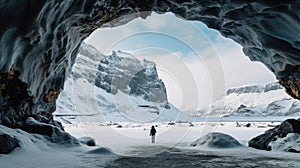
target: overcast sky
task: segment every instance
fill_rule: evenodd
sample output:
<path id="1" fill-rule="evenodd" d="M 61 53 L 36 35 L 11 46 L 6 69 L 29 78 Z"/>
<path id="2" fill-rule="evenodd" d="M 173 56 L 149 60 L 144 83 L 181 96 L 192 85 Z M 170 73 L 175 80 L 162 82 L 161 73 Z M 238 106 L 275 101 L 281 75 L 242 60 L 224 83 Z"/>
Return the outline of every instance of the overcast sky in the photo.
<path id="1" fill-rule="evenodd" d="M 144 20 L 140 18 L 136 19 L 125 25 L 114 28 L 104 28 L 96 30 L 85 42 L 94 46 L 104 54 L 111 54 L 111 50 L 119 50 L 126 51 L 134 55 L 139 59 L 147 59 L 156 62 L 160 77 L 166 85 L 168 97 L 169 101 L 179 108 L 184 110 L 191 109 L 196 109 L 202 106 L 209 104 L 213 98 L 225 92 L 226 89 L 237 86 L 253 84 L 265 84 L 275 80 L 275 76 L 260 63 L 256 62 L 252 62 L 243 54 L 241 46 L 230 39 L 223 38 L 217 31 L 207 28 L 203 23 L 187 21 L 178 18 L 172 14 L 168 14 L 160 15 L 152 12 L 152 15 Z"/>

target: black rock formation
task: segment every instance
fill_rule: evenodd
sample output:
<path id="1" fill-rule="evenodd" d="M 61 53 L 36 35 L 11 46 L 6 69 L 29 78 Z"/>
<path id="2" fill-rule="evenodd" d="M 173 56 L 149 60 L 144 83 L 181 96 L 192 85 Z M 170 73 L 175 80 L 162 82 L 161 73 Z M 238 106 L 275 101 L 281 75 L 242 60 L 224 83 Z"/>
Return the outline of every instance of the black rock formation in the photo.
<path id="1" fill-rule="evenodd" d="M 286 137 L 289 133 L 299 133 L 300 135 L 300 121 L 298 120 L 293 119 L 289 119 L 281 123 L 281 125 L 277 126 L 274 128 L 267 131 L 263 134 L 256 137 L 252 139 L 248 142 L 249 147 L 252 147 L 257 149 L 266 150 L 272 150 L 270 146 L 269 145 L 270 142 L 278 140 L 276 139 L 278 138 L 282 138 Z"/>
<path id="2" fill-rule="evenodd" d="M 64 131 L 60 128 L 56 126 L 53 125 L 55 124 L 47 124 L 37 121 L 33 118 L 32 117 L 28 117 L 25 121 L 19 128 L 29 133 L 44 135 L 49 141 L 54 143 L 61 144 L 70 145 L 70 146 L 79 144 L 79 142 L 76 138 L 72 136 L 68 133 Z"/>
<path id="3" fill-rule="evenodd" d="M 108 26 L 118 26 L 138 17 L 146 18 L 153 11 L 160 13 L 171 12 L 182 18 L 189 20 L 201 21 L 209 27 L 220 31 L 223 36 L 230 38 L 243 46 L 243 51 L 251 60 L 263 62 L 276 76 L 289 94 L 296 98 L 300 99 L 300 72 L 299 68 L 300 62 L 300 25 L 299 1 L 282 1 L 256 0 L 251 2 L 239 0 L 189 0 L 185 1 L 165 0 L 147 0 L 143 1 L 127 0 L 118 1 L 80 0 L 70 0 L 66 1 L 58 0 L 45 1 L 41 0 L 1 0 L 0 5 L 0 81 L 0 123 L 14 128 L 18 121 L 22 121 L 28 116 L 42 116 L 52 121 L 52 114 L 55 110 L 55 100 L 62 89 L 65 79 L 70 72 L 78 51 L 81 42 L 97 28 Z M 124 16 L 131 13 L 131 17 Z"/>
<path id="4" fill-rule="evenodd" d="M 17 147 L 19 147 L 18 140 L 15 138 L 9 135 L 4 133 L 0 133 L 0 154 L 7 154 L 9 153 Z"/>

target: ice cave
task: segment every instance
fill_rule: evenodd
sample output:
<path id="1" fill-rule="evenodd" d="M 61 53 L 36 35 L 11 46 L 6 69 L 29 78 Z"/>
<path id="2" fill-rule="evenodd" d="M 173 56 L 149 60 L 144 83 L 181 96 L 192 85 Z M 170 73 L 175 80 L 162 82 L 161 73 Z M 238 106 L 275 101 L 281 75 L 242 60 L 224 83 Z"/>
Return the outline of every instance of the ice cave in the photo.
<path id="1" fill-rule="evenodd" d="M 1 126 L 0 133 L 0 153 L 10 153 L 14 148 L 19 146 L 18 130 L 50 137 L 49 141 L 61 144 L 79 145 L 80 141 L 65 132 L 61 124 L 53 119 L 53 114 L 56 110 L 56 101 L 59 95 L 64 88 L 64 84 L 74 65 L 81 43 L 85 39 L 98 28 L 121 26 L 137 18 L 146 18 L 153 12 L 160 14 L 171 12 L 181 19 L 201 22 L 218 31 L 225 37 L 233 40 L 242 46 L 244 54 L 252 60 L 261 62 L 273 73 L 289 95 L 296 99 L 300 99 L 300 15 L 298 11 L 300 7 L 300 1 L 280 1 L 256 0 L 251 2 L 238 0 L 122 0 L 111 0 L 107 1 L 101 0 L 22 0 L 1 0 L 0 5 L 0 94 L 0 122 Z M 299 120 L 287 120 L 277 127 L 252 141 L 249 145 L 254 147 L 268 150 L 265 145 L 271 141 L 272 132 L 279 137 L 288 138 L 293 136 L 285 137 L 287 129 L 292 133 L 299 133 Z M 42 138 L 35 137 L 34 140 L 22 140 L 23 145 Z M 17 130 L 10 135 L 6 129 Z M 291 152 L 300 152 L 296 150 Z"/>

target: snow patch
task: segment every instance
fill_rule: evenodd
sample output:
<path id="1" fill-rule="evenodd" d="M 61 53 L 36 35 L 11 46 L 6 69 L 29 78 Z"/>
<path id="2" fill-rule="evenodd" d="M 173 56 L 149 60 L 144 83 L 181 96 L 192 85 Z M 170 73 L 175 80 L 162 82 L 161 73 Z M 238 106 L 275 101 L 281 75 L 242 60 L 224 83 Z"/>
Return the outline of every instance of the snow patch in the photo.
<path id="1" fill-rule="evenodd" d="M 298 133 L 289 133 L 286 137 L 283 138 L 279 138 L 275 141 L 271 141 L 269 144 L 269 145 L 271 148 L 271 150 L 276 151 L 293 152 L 295 152 L 300 153 L 300 134 Z"/>
<path id="2" fill-rule="evenodd" d="M 229 135 L 223 133 L 215 132 L 211 132 L 213 133 L 209 133 L 193 142 L 192 144 L 191 142 L 191 146 L 197 146 L 213 148 L 225 148 L 240 147 L 242 146 L 238 141 Z"/>

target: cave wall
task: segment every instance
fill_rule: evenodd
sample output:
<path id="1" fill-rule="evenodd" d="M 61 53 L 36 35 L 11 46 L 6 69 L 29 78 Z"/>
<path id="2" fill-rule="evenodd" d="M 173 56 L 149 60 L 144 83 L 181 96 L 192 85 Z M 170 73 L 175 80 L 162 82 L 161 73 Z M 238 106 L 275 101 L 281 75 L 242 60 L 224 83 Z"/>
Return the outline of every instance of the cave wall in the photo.
<path id="1" fill-rule="evenodd" d="M 250 2 L 239 0 L 160 0 L 114 0 L 108 1 L 98 0 L 3 0 L 0 3 L 0 113 L 0 124 L 15 127 L 28 116 L 32 116 L 41 121 L 50 121 L 55 110 L 55 101 L 58 95 L 63 88 L 63 84 L 73 65 L 81 42 L 96 29 L 105 26 L 116 26 L 124 24 L 137 17 L 146 18 L 153 11 L 159 13 L 172 12 L 178 16 L 188 20 L 194 20 L 203 22 L 209 27 L 220 31 L 223 36 L 230 38 L 243 46 L 243 51 L 251 60 L 262 62 L 278 77 L 279 81 L 286 89 L 289 94 L 296 98 L 300 98 L 299 92 L 300 84 L 299 78 L 300 48 L 300 21 L 299 17 L 300 1 L 279 1 L 259 0 Z M 132 14 L 131 17 L 121 17 L 127 14 Z"/>

